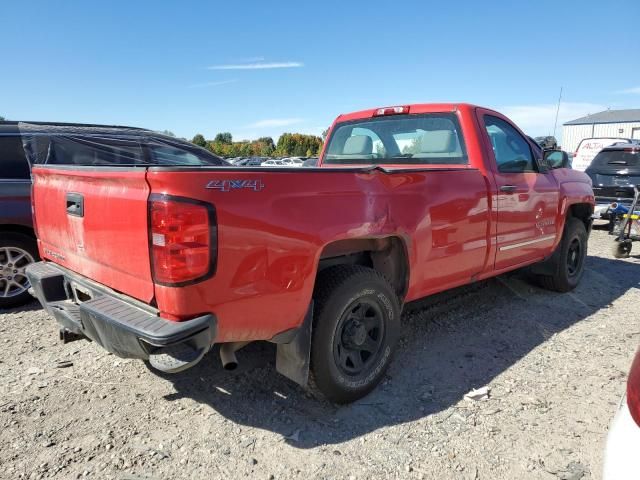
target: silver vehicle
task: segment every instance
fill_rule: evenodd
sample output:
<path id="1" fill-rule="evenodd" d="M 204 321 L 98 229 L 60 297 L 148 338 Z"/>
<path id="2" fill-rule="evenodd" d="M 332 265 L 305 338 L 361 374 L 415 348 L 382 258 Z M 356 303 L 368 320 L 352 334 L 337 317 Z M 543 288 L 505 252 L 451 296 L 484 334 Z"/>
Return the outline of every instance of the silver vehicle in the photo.
<path id="1" fill-rule="evenodd" d="M 640 450 L 640 350 L 638 350 L 629 373 L 626 392 L 621 401 L 618 409 L 609 429 L 605 450 L 603 476 L 603 480 L 624 480 L 640 477 L 640 458 L 638 454 Z"/>
<path id="2" fill-rule="evenodd" d="M 283 161 L 283 160 L 274 159 L 270 159 L 262 163 L 261 166 L 262 166 L 270 167 L 287 166 Z"/>

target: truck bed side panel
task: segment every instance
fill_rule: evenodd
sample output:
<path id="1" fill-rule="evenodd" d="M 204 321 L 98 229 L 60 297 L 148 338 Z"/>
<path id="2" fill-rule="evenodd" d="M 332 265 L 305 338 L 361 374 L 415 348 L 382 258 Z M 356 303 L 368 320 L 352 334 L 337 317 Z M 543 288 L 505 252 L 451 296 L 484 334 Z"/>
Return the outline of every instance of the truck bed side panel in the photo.
<path id="1" fill-rule="evenodd" d="M 408 300 L 466 282 L 485 267 L 488 244 L 488 226 L 487 185 L 481 173 L 475 169 L 402 171 L 398 173 L 314 171 L 269 172 L 262 169 L 182 171 L 150 168 L 147 179 L 152 191 L 193 198 L 215 205 L 218 222 L 218 259 L 216 276 L 201 283 L 179 288 L 155 286 L 158 308 L 169 315 L 192 316 L 214 311 L 218 319 L 218 342 L 251 339 L 268 339 L 301 323 L 311 299 L 318 262 L 325 246 L 337 240 L 397 236 L 405 242 L 410 268 Z"/>

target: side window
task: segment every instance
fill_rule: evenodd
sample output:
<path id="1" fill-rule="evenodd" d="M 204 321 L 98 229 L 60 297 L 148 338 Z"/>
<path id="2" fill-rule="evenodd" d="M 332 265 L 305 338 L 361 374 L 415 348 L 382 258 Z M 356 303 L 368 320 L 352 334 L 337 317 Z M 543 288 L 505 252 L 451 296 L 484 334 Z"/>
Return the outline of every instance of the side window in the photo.
<path id="1" fill-rule="evenodd" d="M 13 135 L 11 136 L 0 136 L 0 179 L 22 180 L 26 180 L 30 179 L 30 173 L 29 166 L 24 153 L 21 136 Z"/>
<path id="2" fill-rule="evenodd" d="M 497 165 L 498 171 L 504 173 L 511 173 L 532 172 L 536 171 L 533 157 L 530 146 L 524 137 L 508 123 L 497 117 L 486 115 L 484 119 L 486 130 L 491 141 Z"/>
<path id="3" fill-rule="evenodd" d="M 51 146 L 45 163 L 52 164 L 67 164 L 84 166 L 107 165 L 135 165 L 143 163 L 142 150 L 137 140 L 102 137 L 69 134 L 51 137 Z"/>

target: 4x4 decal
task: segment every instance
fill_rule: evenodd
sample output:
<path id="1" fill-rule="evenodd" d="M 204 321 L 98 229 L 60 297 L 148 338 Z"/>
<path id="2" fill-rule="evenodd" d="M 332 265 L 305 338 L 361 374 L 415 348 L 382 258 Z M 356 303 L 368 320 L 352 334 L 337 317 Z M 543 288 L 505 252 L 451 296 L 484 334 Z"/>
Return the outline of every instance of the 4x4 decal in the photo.
<path id="1" fill-rule="evenodd" d="M 207 189 L 212 189 L 219 190 L 223 192 L 228 192 L 232 190 L 245 189 L 249 189 L 257 192 L 262 190 L 264 187 L 264 185 L 260 179 L 255 180 L 213 180 L 209 182 L 206 186 Z"/>

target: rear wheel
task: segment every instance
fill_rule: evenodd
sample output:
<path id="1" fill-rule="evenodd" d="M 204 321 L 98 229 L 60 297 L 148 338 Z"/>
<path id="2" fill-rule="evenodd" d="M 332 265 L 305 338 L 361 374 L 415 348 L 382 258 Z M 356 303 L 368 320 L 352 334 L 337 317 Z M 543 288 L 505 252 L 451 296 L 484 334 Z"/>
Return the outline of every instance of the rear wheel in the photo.
<path id="1" fill-rule="evenodd" d="M 337 266 L 326 269 L 319 275 L 314 296 L 314 319 L 309 386 L 313 393 L 336 403 L 350 403 L 366 395 L 380 382 L 390 362 L 400 327 L 400 309 L 398 297 L 384 277 L 375 270 L 359 266 Z"/>
<path id="2" fill-rule="evenodd" d="M 561 292 L 567 292 L 573 290 L 578 284 L 584 272 L 584 263 L 586 258 L 588 237 L 584 223 L 575 217 L 568 217 L 566 222 L 562 239 L 553 257 L 553 274 L 540 276 L 541 285 L 550 290 Z"/>
<path id="3" fill-rule="evenodd" d="M 26 267 L 38 259 L 38 254 L 36 240 L 27 235 L 19 233 L 2 233 L 0 236 L 0 308 L 9 308 L 26 303 L 32 299 L 28 291 L 30 285 L 25 273 Z"/>

